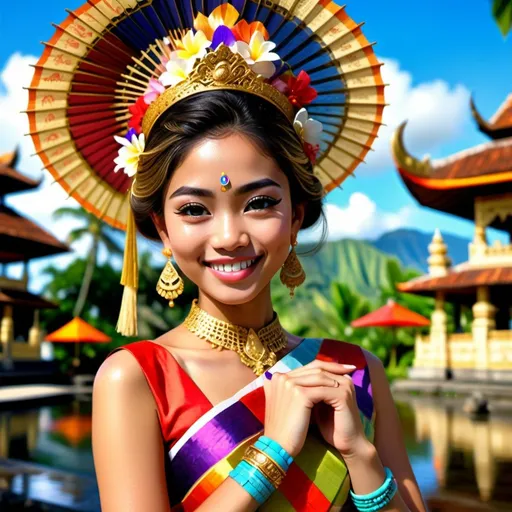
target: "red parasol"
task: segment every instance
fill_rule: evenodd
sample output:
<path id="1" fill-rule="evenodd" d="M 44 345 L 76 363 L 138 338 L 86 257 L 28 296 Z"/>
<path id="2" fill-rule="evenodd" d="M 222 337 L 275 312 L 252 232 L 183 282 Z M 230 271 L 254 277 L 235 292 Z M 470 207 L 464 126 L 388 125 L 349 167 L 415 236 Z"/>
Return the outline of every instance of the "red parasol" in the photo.
<path id="1" fill-rule="evenodd" d="M 391 299 L 388 299 L 387 304 L 378 309 L 350 323 L 352 327 L 390 327 L 396 339 L 396 329 L 399 327 L 421 327 L 430 325 L 430 320 L 425 317 L 398 304 Z M 396 345 L 391 346 L 391 356 L 389 366 L 395 369 L 397 360 L 396 349 Z"/>
<path id="2" fill-rule="evenodd" d="M 75 343 L 75 358 L 73 361 L 73 366 L 79 366 L 78 347 L 78 343 L 101 343 L 110 342 L 111 338 L 102 332 L 78 317 L 75 318 L 57 330 L 46 336 L 45 340 L 50 342 Z"/>
<path id="3" fill-rule="evenodd" d="M 430 320 L 398 304 L 391 299 L 388 299 L 387 304 L 376 310 L 350 323 L 352 327 L 420 327 L 430 325 Z"/>

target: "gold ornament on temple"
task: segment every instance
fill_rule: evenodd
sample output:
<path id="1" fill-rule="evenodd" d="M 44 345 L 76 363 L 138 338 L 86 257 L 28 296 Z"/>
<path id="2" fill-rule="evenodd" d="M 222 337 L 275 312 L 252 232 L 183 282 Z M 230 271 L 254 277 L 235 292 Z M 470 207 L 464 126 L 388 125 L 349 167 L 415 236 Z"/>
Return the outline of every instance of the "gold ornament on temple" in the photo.
<path id="1" fill-rule="evenodd" d="M 191 309 L 184 322 L 186 328 L 200 338 L 205 340 L 211 344 L 212 348 L 221 350 L 226 349 L 238 352 L 242 363 L 252 369 L 255 374 L 259 376 L 266 370 L 276 364 L 277 360 L 276 354 L 287 346 L 287 338 L 276 315 L 270 323 L 256 332 L 254 329 L 242 327 L 216 318 L 199 307 L 196 298 L 192 303 Z"/>

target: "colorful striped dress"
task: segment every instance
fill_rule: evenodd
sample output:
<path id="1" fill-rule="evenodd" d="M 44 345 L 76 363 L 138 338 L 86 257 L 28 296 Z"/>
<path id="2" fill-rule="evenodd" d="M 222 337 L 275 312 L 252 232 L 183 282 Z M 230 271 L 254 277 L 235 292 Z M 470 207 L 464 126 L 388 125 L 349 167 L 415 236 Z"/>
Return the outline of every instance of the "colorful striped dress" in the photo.
<path id="1" fill-rule="evenodd" d="M 213 406 L 168 350 L 163 346 L 151 341 L 138 341 L 116 348 L 129 350 L 140 364 L 156 402 L 166 456 L 165 464 L 171 507 L 173 511 L 193 511 L 225 480 L 232 468 L 238 464 L 247 446 L 263 434 L 265 412 L 264 375 L 258 377 L 230 398 Z M 324 441 L 313 423 L 305 445 L 290 467 L 282 484 L 258 510 L 264 511 L 295 512 L 324 512 L 350 509 L 351 501 L 348 497 L 350 482 L 346 467 L 339 453 Z M 274 365 L 269 372 L 285 372 L 301 367 L 316 359 L 354 364 L 357 369 L 351 374 L 355 385 L 358 406 L 367 438 L 373 441 L 374 429 L 374 411 L 369 371 L 364 353 L 359 346 L 334 340 L 307 338 Z"/>

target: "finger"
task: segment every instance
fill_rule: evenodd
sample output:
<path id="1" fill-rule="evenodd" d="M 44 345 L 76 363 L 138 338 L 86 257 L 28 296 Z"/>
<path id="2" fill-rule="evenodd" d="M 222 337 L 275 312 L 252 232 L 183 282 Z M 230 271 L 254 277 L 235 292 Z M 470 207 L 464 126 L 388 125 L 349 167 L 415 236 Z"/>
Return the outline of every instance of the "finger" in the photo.
<path id="1" fill-rule="evenodd" d="M 356 369 L 355 365 L 344 364 L 340 363 L 316 360 L 300 368 L 288 372 L 289 375 L 294 375 L 303 373 L 314 372 L 326 371 L 340 375 L 353 372 Z"/>
<path id="2" fill-rule="evenodd" d="M 324 371 L 319 373 L 315 372 L 311 372 L 297 375 L 293 376 L 288 376 L 288 381 L 289 385 L 294 385 L 310 387 L 313 386 L 340 387 L 340 383 L 339 381 L 341 377 L 339 375 Z"/>

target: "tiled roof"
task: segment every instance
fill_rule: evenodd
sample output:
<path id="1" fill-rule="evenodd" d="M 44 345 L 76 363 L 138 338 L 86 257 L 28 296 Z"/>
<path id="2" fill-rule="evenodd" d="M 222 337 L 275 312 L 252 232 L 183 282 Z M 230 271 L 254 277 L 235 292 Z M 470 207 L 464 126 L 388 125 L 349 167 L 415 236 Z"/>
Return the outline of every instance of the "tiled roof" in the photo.
<path id="1" fill-rule="evenodd" d="M 54 309 L 58 307 L 57 305 L 43 298 L 24 290 L 5 288 L 1 287 L 0 290 L 0 304 L 18 305 L 40 309 Z"/>
<path id="2" fill-rule="evenodd" d="M 50 255 L 69 251 L 68 246 L 60 241 L 48 232 L 30 220 L 23 217 L 13 210 L 4 205 L 0 205 L 0 262 L 22 261 L 28 259 Z"/>
<path id="3" fill-rule="evenodd" d="M 398 284 L 397 287 L 401 292 L 431 295 L 436 291 L 463 290 L 473 289 L 478 286 L 485 285 L 512 285 L 512 267 L 500 267 L 478 268 L 470 267 L 467 263 L 458 266 L 449 271 L 447 275 L 438 277 L 434 277 L 427 275 L 419 277 L 407 282 Z"/>

